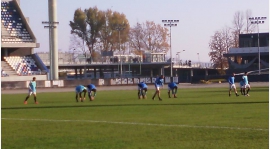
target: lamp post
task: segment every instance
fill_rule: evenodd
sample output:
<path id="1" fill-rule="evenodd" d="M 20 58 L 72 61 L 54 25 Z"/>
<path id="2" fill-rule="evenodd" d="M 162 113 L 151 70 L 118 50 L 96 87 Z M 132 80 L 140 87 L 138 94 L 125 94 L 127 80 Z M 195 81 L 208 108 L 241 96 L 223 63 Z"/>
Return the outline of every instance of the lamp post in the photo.
<path id="1" fill-rule="evenodd" d="M 248 19 L 251 21 L 251 24 L 257 24 L 258 34 L 258 62 L 259 76 L 261 74 L 261 70 L 260 65 L 261 62 L 260 57 L 260 49 L 259 34 L 259 24 L 264 24 L 264 21 L 262 21 L 267 19 L 267 17 L 252 17 Z"/>
<path id="2" fill-rule="evenodd" d="M 183 51 L 177 52 L 179 64 L 180 64 L 180 53 L 185 51 L 186 50 L 181 50 Z"/>
<path id="3" fill-rule="evenodd" d="M 53 58 L 53 51 L 54 53 L 53 44 L 52 33 L 54 28 L 55 30 L 56 26 L 55 24 L 59 24 L 59 22 L 52 22 L 46 21 L 42 21 L 42 24 L 48 24 L 44 26 L 44 28 L 48 28 L 49 30 L 49 53 L 50 65 L 49 80 L 53 80 L 58 78 L 55 78 L 53 74 L 55 73 L 54 66 L 55 68 L 54 64 L 55 62 Z M 58 60 L 58 55 L 57 58 Z M 58 72 L 57 75 L 58 77 Z"/>
<path id="4" fill-rule="evenodd" d="M 175 62 L 176 60 L 179 64 L 179 53 L 177 52 L 175 59 Z"/>
<path id="5" fill-rule="evenodd" d="M 120 31 L 121 31 L 125 29 L 125 24 L 116 24 L 114 29 L 118 31 L 119 39 L 119 44 L 120 58 L 120 76 L 122 79 L 122 60 L 121 55 L 122 57 L 121 52 L 121 46 Z"/>
<path id="6" fill-rule="evenodd" d="M 200 62 L 199 53 L 198 54 L 197 52 L 198 58 L 199 68 L 200 66 Z"/>
<path id="7" fill-rule="evenodd" d="M 171 40 L 171 27 L 173 26 L 177 26 L 176 22 L 177 23 L 179 23 L 179 20 L 162 20 L 162 22 L 163 22 L 165 27 L 168 27 L 166 26 L 170 27 L 170 76 L 173 77 L 172 68 L 173 67 L 172 62 L 172 55 Z"/>

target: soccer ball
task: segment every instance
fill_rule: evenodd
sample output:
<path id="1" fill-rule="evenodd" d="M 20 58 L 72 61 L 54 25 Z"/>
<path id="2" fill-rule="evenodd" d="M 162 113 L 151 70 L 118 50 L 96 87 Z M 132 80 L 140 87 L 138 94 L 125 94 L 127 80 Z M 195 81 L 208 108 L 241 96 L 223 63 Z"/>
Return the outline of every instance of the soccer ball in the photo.
<path id="1" fill-rule="evenodd" d="M 91 97 L 90 101 L 91 99 L 91 101 L 94 100 L 94 97 Z"/>

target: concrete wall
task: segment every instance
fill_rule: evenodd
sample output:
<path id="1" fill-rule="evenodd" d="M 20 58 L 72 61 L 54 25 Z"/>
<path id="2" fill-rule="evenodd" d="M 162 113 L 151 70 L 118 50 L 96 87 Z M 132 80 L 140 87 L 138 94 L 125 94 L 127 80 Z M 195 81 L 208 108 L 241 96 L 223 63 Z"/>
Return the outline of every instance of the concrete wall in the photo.
<path id="1" fill-rule="evenodd" d="M 14 49 L 9 49 L 8 52 L 8 56 L 21 56 L 30 55 L 31 53 L 31 48 L 23 48 L 17 49 L 18 48 Z"/>
<path id="2" fill-rule="evenodd" d="M 37 79 L 37 88 L 43 88 L 62 87 L 75 87 L 78 85 L 85 85 L 85 86 L 91 83 L 96 85 L 97 86 L 105 86 L 124 85 L 136 85 L 140 82 L 144 82 L 143 81 L 148 84 L 152 84 L 155 82 L 155 78 L 116 78 L 112 79 L 95 79 L 75 80 L 58 80 L 50 81 L 44 80 L 42 81 Z M 27 81 L 2 81 L 1 84 L 1 89 L 20 89 L 27 88 L 29 83 L 32 79 L 32 76 L 31 79 L 27 79 Z M 171 78 L 169 77 L 165 77 L 165 83 L 167 83 L 171 82 Z M 173 80 L 174 82 L 178 82 L 178 78 L 174 76 Z"/>
<path id="3" fill-rule="evenodd" d="M 8 82 L 12 83 L 10 82 L 25 81 L 29 81 L 33 79 L 33 77 L 36 77 L 36 80 L 40 81 L 40 80 L 44 81 L 47 80 L 47 75 L 32 75 L 30 76 L 13 76 L 5 77 L 1 77 L 1 82 Z"/>

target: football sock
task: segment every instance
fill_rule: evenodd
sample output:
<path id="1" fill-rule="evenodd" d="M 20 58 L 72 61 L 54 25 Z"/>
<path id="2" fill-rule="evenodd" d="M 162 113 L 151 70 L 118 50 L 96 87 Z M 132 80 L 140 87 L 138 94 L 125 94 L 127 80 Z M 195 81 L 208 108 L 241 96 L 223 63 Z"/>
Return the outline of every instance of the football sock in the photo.
<path id="1" fill-rule="evenodd" d="M 28 95 L 25 99 L 25 101 L 27 101 L 29 97 Z"/>

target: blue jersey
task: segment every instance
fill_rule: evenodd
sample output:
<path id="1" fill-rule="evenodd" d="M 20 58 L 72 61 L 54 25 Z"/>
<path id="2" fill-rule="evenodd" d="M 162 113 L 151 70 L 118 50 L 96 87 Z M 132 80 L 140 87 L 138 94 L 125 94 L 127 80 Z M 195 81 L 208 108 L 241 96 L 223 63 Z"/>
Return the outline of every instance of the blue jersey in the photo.
<path id="1" fill-rule="evenodd" d="M 92 89 L 96 89 L 95 85 L 91 84 L 90 83 L 87 87 L 90 92 Z"/>
<path id="2" fill-rule="evenodd" d="M 230 76 L 228 80 L 229 84 L 234 84 L 235 82 L 234 83 L 235 77 L 231 76 L 231 78 Z"/>
<path id="3" fill-rule="evenodd" d="M 248 84 L 248 77 L 246 76 L 244 76 L 242 77 L 244 84 Z"/>
<path id="4" fill-rule="evenodd" d="M 177 84 L 174 82 L 172 82 L 168 84 L 168 87 L 171 89 L 175 88 L 176 86 L 177 88 Z"/>
<path id="5" fill-rule="evenodd" d="M 75 91 L 78 93 L 82 92 L 85 88 L 86 89 L 83 85 L 78 85 L 77 87 L 76 85 Z"/>
<path id="6" fill-rule="evenodd" d="M 33 91 L 31 92 L 36 92 L 36 81 L 30 81 L 29 86 L 29 90 Z"/>
<path id="7" fill-rule="evenodd" d="M 164 81 L 165 80 L 159 77 L 157 79 L 156 77 L 155 86 L 162 86 Z"/>
<path id="8" fill-rule="evenodd" d="M 244 82 L 242 81 L 240 81 L 240 86 L 244 86 Z"/>
<path id="9" fill-rule="evenodd" d="M 144 82 L 140 82 L 138 85 L 139 87 L 143 89 L 148 87 Z"/>

